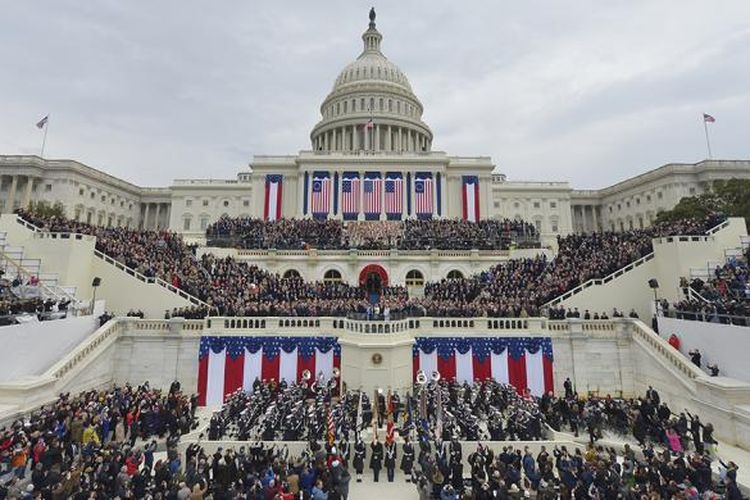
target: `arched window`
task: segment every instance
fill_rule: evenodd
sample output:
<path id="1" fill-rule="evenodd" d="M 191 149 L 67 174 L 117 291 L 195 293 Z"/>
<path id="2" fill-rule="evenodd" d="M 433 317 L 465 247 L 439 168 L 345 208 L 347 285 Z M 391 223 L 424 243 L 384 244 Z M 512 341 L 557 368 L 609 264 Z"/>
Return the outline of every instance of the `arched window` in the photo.
<path id="1" fill-rule="evenodd" d="M 384 108 L 384 102 L 383 98 L 380 98 L 379 101 L 379 110 L 381 110 L 381 112 Z"/>
<path id="2" fill-rule="evenodd" d="M 300 273 L 296 270 L 294 269 L 290 269 L 286 271 L 285 271 L 283 275 L 283 279 L 299 278 L 301 277 Z"/>
<path id="3" fill-rule="evenodd" d="M 410 270 L 406 276 L 405 282 L 407 286 L 423 286 L 424 282 L 424 278 L 422 273 L 418 270 Z"/>
<path id="4" fill-rule="evenodd" d="M 323 282 L 329 282 L 338 283 L 342 281 L 342 275 L 338 270 L 334 269 L 329 269 L 331 270 L 326 271 L 323 278 Z"/>
<path id="5" fill-rule="evenodd" d="M 456 280 L 465 278 L 462 272 L 458 270 L 450 270 L 447 275 L 447 279 Z"/>

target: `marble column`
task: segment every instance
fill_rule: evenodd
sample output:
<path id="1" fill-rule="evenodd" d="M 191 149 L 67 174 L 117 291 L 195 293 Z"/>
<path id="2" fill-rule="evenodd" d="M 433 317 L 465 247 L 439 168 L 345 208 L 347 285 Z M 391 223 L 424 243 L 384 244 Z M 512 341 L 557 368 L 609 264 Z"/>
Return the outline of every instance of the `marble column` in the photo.
<path id="1" fill-rule="evenodd" d="M 358 126 L 354 125 L 352 127 L 352 150 L 355 152 L 359 150 L 357 127 Z"/>
<path id="2" fill-rule="evenodd" d="M 393 150 L 392 143 L 392 127 L 388 124 L 387 129 L 386 146 L 385 146 L 387 151 L 391 151 Z"/>
<path id="3" fill-rule="evenodd" d="M 31 201 L 31 197 L 34 178 L 31 176 L 27 176 L 27 180 L 24 197 L 23 202 L 23 207 L 27 209 Z"/>
<path id="4" fill-rule="evenodd" d="M 143 229 L 145 230 L 149 229 L 148 222 L 149 224 L 150 207 L 150 203 L 146 203 L 145 206 L 144 216 L 143 225 Z"/>
<path id="5" fill-rule="evenodd" d="M 11 183 L 7 202 L 6 213 L 13 213 L 16 193 L 17 188 L 18 176 L 12 174 L 11 179 Z"/>

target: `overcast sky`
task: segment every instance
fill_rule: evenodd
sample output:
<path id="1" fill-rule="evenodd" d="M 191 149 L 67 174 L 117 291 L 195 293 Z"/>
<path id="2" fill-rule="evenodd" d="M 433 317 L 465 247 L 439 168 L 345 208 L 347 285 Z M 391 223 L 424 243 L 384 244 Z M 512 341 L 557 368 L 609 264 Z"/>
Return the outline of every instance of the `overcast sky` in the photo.
<path id="1" fill-rule="evenodd" d="M 695 162 L 707 157 L 701 114 L 705 111 L 717 118 L 710 128 L 714 157 L 733 159 L 750 158 L 750 1 L 634 0 L 556 2 L 550 1 L 387 1 L 375 2 L 384 53 L 405 72 L 425 108 L 424 119 L 434 132 L 433 148 L 454 155 L 489 155 L 510 180 L 565 180 L 577 188 L 601 187 L 672 161 Z M 124 0 L 0 0 L 0 154 L 39 154 L 42 136 L 33 123 L 50 113 L 47 157 L 75 159 L 140 185 L 169 185 L 174 178 L 234 178 L 256 154 L 293 154 L 309 147 L 309 132 L 319 118 L 319 107 L 340 70 L 360 53 L 370 1 Z"/>

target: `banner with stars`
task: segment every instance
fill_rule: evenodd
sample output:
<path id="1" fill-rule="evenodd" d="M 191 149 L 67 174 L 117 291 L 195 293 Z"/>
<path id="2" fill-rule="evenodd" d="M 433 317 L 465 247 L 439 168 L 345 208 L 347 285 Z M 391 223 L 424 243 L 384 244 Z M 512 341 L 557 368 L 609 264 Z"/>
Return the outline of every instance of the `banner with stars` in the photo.
<path id="1" fill-rule="evenodd" d="M 470 338 L 458 337 L 418 337 L 413 348 L 413 370 L 415 380 L 419 370 L 423 371 L 429 380 L 433 372 L 438 372 L 446 380 L 469 383 L 489 379 L 512 385 L 522 394 L 530 393 L 536 397 L 554 390 L 553 379 L 553 360 L 552 343 L 550 337 L 474 337 Z"/>
<path id="2" fill-rule="evenodd" d="M 334 367 L 341 369 L 341 349 L 336 337 L 237 337 L 205 336 L 200 340 L 198 375 L 198 401 L 201 406 L 217 406 L 222 404 L 226 396 L 241 388 L 246 391 L 252 391 L 254 380 L 294 383 L 301 381 L 303 372 L 308 369 L 314 379 L 321 376 L 328 381 L 332 376 Z"/>

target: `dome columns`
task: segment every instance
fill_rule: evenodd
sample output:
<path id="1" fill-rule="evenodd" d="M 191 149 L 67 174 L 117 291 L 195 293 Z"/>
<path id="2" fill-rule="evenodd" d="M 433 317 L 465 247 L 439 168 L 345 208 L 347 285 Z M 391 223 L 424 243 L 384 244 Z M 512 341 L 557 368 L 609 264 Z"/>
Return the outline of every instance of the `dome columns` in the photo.
<path id="1" fill-rule="evenodd" d="M 431 135 L 405 126 L 384 123 L 374 125 L 369 129 L 364 125 L 344 125 L 336 126 L 319 131 L 313 138 L 314 150 L 320 152 L 341 152 L 356 153 L 360 151 L 393 153 L 408 152 L 426 152 L 431 150 Z"/>

